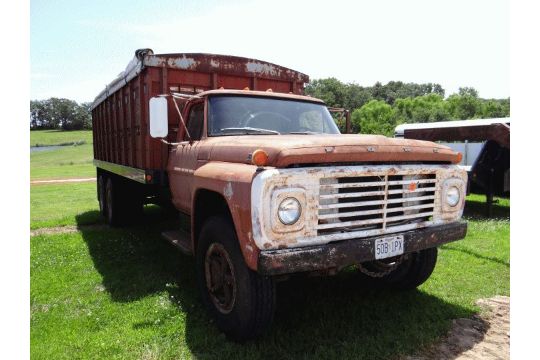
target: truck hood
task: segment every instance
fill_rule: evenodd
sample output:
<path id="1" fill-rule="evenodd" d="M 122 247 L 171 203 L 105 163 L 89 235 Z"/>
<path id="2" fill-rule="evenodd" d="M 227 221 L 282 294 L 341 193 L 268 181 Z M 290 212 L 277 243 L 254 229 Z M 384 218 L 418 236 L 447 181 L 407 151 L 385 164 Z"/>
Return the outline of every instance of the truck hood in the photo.
<path id="1" fill-rule="evenodd" d="M 350 162 L 410 162 L 414 161 L 456 163 L 460 161 L 458 153 L 443 145 L 427 141 L 391 138 L 378 135 L 342 135 L 252 135 L 209 137 L 199 152 L 198 159 L 204 161 L 218 161 L 238 163 L 251 163 L 251 154 L 258 149 L 266 151 L 269 156 L 267 166 L 282 167 L 287 167 L 291 165 Z"/>

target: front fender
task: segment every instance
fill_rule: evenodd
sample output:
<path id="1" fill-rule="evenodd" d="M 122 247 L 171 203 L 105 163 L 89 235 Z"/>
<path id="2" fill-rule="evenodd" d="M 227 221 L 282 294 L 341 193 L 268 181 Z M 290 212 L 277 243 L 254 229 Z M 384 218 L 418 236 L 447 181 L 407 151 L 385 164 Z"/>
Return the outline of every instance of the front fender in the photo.
<path id="1" fill-rule="evenodd" d="M 197 169 L 194 173 L 194 184 L 192 196 L 193 201 L 191 209 L 195 209 L 195 204 L 197 192 L 201 190 L 207 190 L 215 192 L 223 196 L 231 214 L 241 250 L 247 265 L 251 269 L 255 271 L 257 270 L 259 251 L 253 240 L 251 213 L 251 186 L 253 179 L 257 173 L 257 166 L 246 164 L 219 162 L 210 162 Z M 192 229 L 195 229 L 194 216 L 191 217 Z M 195 244 L 194 233 L 196 232 L 192 230 L 192 244 Z"/>

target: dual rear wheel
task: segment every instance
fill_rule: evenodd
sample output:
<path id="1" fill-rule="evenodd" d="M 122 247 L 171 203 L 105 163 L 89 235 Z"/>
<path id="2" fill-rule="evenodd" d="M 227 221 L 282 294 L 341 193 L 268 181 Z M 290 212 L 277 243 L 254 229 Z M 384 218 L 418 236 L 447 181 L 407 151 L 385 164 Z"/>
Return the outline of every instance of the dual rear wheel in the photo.
<path id="1" fill-rule="evenodd" d="M 99 206 L 101 214 L 106 218 L 108 223 L 112 226 L 119 226 L 129 224 L 134 222 L 142 216 L 143 204 L 143 198 L 137 184 L 130 180 L 126 180 L 116 176 L 101 173 L 98 177 L 97 181 Z"/>

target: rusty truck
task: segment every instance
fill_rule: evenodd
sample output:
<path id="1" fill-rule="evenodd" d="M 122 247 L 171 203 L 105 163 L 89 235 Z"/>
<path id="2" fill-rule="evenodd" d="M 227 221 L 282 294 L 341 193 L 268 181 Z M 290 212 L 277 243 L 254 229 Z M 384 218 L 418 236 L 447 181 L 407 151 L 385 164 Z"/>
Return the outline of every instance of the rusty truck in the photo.
<path id="1" fill-rule="evenodd" d="M 260 60 L 231 56 L 195 53 L 155 54 L 149 49 L 140 49 L 123 72 L 97 96 L 92 106 L 94 161 L 97 171 L 97 194 L 100 210 L 112 227 L 126 224 L 141 216 L 144 204 L 172 205 L 186 224 L 164 232 L 163 236 L 185 253 L 193 256 L 201 299 L 218 328 L 233 340 L 243 341 L 260 336 L 271 324 L 276 304 L 274 283 L 293 274 L 334 274 L 345 268 L 354 268 L 363 276 L 371 277 L 375 284 L 394 289 L 413 289 L 427 280 L 436 265 L 438 245 L 464 238 L 468 224 L 461 220 L 465 200 L 467 173 L 458 167 L 462 155 L 445 146 L 427 141 L 389 138 L 377 135 L 341 134 L 325 103 L 303 93 L 309 77 L 301 72 Z"/>

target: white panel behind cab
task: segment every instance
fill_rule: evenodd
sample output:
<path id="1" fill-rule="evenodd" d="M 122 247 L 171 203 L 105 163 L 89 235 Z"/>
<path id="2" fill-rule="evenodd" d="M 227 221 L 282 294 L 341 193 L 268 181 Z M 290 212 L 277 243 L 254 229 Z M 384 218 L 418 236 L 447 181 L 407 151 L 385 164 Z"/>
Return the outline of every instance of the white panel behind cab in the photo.
<path id="1" fill-rule="evenodd" d="M 164 97 L 152 97 L 149 102 L 150 128 L 150 133 L 151 137 L 156 138 L 163 138 L 167 136 L 168 132 L 168 116 L 167 99 Z"/>

